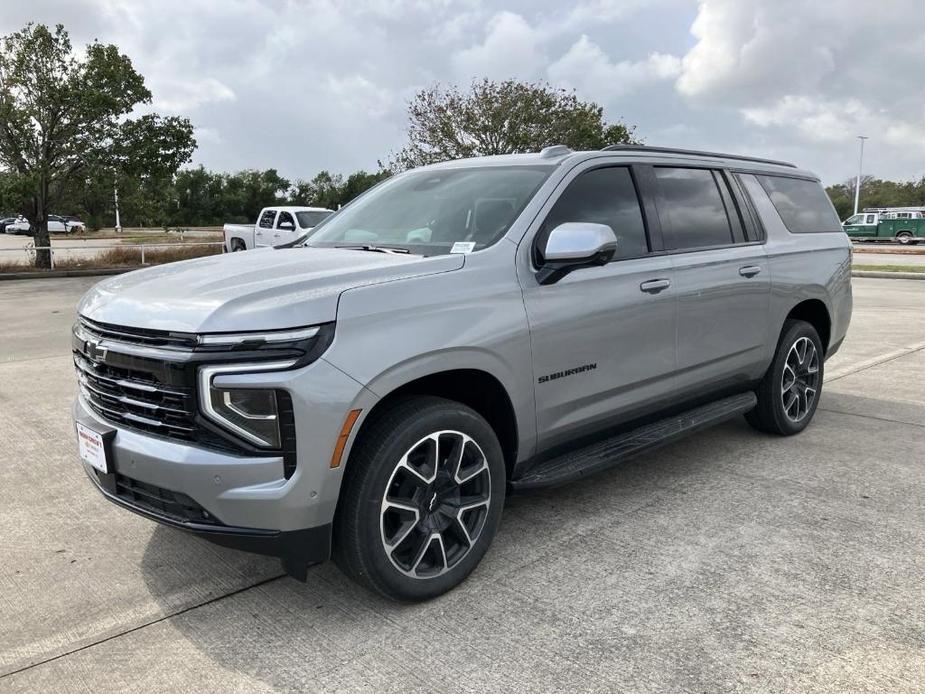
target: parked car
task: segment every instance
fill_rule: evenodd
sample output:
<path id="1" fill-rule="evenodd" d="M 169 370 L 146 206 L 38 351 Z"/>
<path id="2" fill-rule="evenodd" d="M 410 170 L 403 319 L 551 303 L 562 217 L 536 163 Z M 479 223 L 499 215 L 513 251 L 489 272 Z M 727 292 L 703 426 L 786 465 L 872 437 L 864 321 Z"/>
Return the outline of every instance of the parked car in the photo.
<path id="1" fill-rule="evenodd" d="M 57 215 L 48 215 L 48 229 L 49 233 L 61 233 L 68 234 L 77 231 L 85 231 L 86 228 L 84 223 L 75 217 L 64 217 Z M 8 224 L 5 230 L 6 233 L 21 234 L 30 234 L 31 222 L 24 217 L 20 217 L 15 222 Z"/>
<path id="2" fill-rule="evenodd" d="M 106 499 L 146 517 L 236 547 L 281 557 L 286 571 L 304 581 L 308 566 L 333 556 L 346 575 L 386 596 L 407 602 L 431 598 L 459 585 L 481 560 L 498 528 L 506 494 L 580 479 L 707 426 L 744 414 L 754 428 L 777 435 L 799 434 L 812 420 L 823 386 L 824 364 L 845 339 L 852 308 L 850 244 L 817 177 L 790 164 L 721 154 L 629 146 L 577 153 L 557 145 L 537 153 L 454 161 L 404 172 L 362 195 L 298 245 L 257 254 L 212 257 L 138 271 L 101 282 L 81 300 L 72 341 L 80 392 L 73 408 L 83 469 Z"/>
<path id="3" fill-rule="evenodd" d="M 883 208 L 872 210 L 866 210 L 849 218 L 842 224 L 847 235 L 854 241 L 894 241 L 904 245 L 914 245 L 925 240 L 925 216 L 920 209 L 896 208 L 898 209 Z"/>
<path id="4" fill-rule="evenodd" d="M 66 232 L 70 233 L 75 231 L 80 232 L 86 232 L 86 226 L 84 222 L 77 217 L 72 215 L 59 216 L 60 221 L 64 223 L 66 227 Z"/>
<path id="5" fill-rule="evenodd" d="M 334 212 L 326 208 L 290 206 L 268 207 L 263 209 L 254 225 L 224 224 L 224 252 L 242 251 L 264 246 L 278 246 L 290 243 L 302 237 Z"/>
<path id="6" fill-rule="evenodd" d="M 7 226 L 14 223 L 18 221 L 19 217 L 8 217 L 0 219 L 0 232 L 13 233 L 15 232 L 7 232 Z"/>

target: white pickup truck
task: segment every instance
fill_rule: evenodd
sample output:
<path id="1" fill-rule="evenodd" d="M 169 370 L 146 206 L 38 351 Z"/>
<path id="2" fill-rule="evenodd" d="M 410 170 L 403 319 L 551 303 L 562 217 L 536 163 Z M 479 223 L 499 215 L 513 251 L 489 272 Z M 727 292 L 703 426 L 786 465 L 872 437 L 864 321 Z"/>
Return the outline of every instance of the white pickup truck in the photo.
<path id="1" fill-rule="evenodd" d="M 298 239 L 334 212 L 327 208 L 292 206 L 276 206 L 264 208 L 258 217 L 257 223 L 253 225 L 231 224 L 224 224 L 224 252 L 242 251 L 264 246 L 279 246 Z"/>

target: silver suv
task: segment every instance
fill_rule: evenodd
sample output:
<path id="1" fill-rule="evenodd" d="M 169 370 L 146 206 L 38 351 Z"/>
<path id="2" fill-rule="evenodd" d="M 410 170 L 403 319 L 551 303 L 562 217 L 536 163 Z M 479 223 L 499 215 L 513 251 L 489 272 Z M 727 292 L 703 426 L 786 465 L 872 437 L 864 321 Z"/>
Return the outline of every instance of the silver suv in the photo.
<path id="1" fill-rule="evenodd" d="M 852 309 L 849 242 L 816 176 L 785 163 L 720 154 L 628 146 L 578 153 L 556 145 L 537 153 L 453 161 L 403 173 L 382 183 L 319 225 L 310 237 L 282 248 L 205 258 L 137 271 L 101 282 L 82 299 L 72 341 L 80 391 L 73 411 L 84 469 L 107 499 L 136 513 L 227 545 L 281 557 L 288 573 L 304 580 L 308 566 L 333 556 L 346 574 L 384 595 L 407 601 L 431 598 L 459 584 L 480 562 L 498 528 L 506 494 L 574 480 L 738 414 L 762 432 L 792 436 L 807 427 L 819 402 L 825 361 L 844 340 Z"/>

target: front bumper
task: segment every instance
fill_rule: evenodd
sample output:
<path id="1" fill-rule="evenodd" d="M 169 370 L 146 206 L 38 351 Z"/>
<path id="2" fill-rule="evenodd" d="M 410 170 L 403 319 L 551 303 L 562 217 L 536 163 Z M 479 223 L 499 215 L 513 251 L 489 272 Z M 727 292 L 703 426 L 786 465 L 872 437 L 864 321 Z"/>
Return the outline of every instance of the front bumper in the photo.
<path id="1" fill-rule="evenodd" d="M 305 581 L 307 567 L 328 560 L 331 550 L 331 524 L 291 531 L 280 531 L 201 523 L 180 519 L 174 516 L 159 512 L 151 507 L 132 502 L 124 496 L 120 496 L 115 473 L 103 474 L 85 465 L 85 471 L 92 482 L 107 500 L 123 508 L 156 522 L 192 533 L 219 545 L 238 550 L 269 556 L 278 557 L 289 576 Z"/>
<path id="2" fill-rule="evenodd" d="M 99 417 L 79 394 L 73 406 L 73 419 L 108 437 L 111 474 L 104 475 L 82 462 L 88 477 L 109 501 L 150 519 L 198 534 L 221 545 L 281 558 L 289 574 L 303 576 L 305 566 L 325 560 L 330 555 L 332 523 L 344 468 L 330 469 L 330 458 L 346 414 L 352 407 L 368 408 L 369 391 L 322 359 L 308 367 L 291 371 L 221 376 L 226 385 L 281 388 L 291 394 L 296 424 L 296 472 L 286 480 L 282 456 L 241 454 L 201 447 L 189 442 L 170 440 L 117 425 Z"/>

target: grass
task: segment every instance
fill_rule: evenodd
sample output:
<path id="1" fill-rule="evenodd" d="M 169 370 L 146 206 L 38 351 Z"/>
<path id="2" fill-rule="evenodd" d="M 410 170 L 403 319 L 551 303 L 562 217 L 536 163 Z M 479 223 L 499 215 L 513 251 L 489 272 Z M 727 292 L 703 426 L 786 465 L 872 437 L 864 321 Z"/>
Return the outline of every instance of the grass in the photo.
<path id="1" fill-rule="evenodd" d="M 80 269 L 125 268 L 141 267 L 141 249 L 114 247 L 97 253 L 94 257 L 55 258 L 55 270 Z M 176 248 L 158 248 L 145 251 L 145 265 L 155 265 L 222 253 L 219 246 L 210 246 L 178 244 Z M 40 271 L 26 263 L 5 262 L 0 264 L 0 273 L 7 272 Z"/>
<path id="2" fill-rule="evenodd" d="M 900 272 L 925 273 L 925 265 L 893 265 L 853 264 L 851 270 L 886 272 Z"/>

